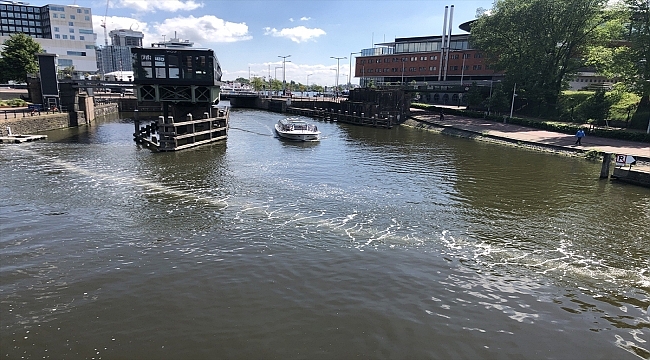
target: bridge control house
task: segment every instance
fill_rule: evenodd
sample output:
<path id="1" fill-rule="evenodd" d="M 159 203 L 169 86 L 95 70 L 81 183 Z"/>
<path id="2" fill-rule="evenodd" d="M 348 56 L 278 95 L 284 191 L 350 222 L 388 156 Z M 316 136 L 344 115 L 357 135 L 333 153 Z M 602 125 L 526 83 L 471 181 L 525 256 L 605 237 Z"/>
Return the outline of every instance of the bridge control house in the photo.
<path id="1" fill-rule="evenodd" d="M 158 129 L 158 136 L 153 136 L 149 140 L 148 128 L 145 132 L 136 124 L 136 141 L 151 145 L 160 151 L 168 151 L 179 150 L 226 138 L 227 132 L 228 110 L 218 107 L 222 70 L 213 50 L 175 47 L 159 47 L 148 48 L 136 47 L 131 49 L 133 58 L 134 80 L 136 94 L 139 104 L 161 103 L 163 115 L 152 129 Z"/>

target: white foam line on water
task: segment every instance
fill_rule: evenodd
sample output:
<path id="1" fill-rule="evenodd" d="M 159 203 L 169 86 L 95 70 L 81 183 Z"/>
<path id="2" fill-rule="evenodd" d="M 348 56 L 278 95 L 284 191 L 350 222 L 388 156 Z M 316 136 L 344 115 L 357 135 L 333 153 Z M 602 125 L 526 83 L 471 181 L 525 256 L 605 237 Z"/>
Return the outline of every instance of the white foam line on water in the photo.
<path id="1" fill-rule="evenodd" d="M 624 269 L 610 266 L 605 264 L 605 259 L 591 259 L 570 250 L 571 244 L 565 241 L 561 242 L 559 247 L 554 249 L 527 251 L 505 245 L 493 244 L 488 244 L 484 242 L 474 242 L 469 239 L 458 238 L 451 236 L 447 230 L 443 230 L 440 240 L 448 249 L 457 251 L 452 255 L 461 256 L 465 253 L 472 254 L 471 258 L 490 268 L 501 266 L 517 266 L 531 269 L 537 273 L 544 275 L 559 273 L 563 276 L 570 275 L 574 277 L 587 278 L 598 281 L 606 281 L 616 285 L 622 280 L 646 287 L 650 284 L 650 272 L 646 269 Z"/>
<path id="2" fill-rule="evenodd" d="M 175 189 L 155 182 L 133 177 L 122 176 L 97 172 L 93 170 L 83 168 L 73 163 L 61 160 L 54 157 L 42 155 L 29 149 L 15 148 L 25 153 L 44 162 L 44 166 L 51 167 L 53 165 L 57 168 L 52 170 L 64 170 L 88 177 L 89 181 L 93 182 L 98 180 L 114 182 L 120 184 L 129 184 L 139 186 L 159 193 L 203 203 L 218 207 L 225 208 L 232 205 L 230 196 L 218 199 L 193 193 L 194 192 Z M 322 211 L 318 214 L 310 216 L 306 216 L 299 213 L 292 214 L 284 212 L 280 209 L 269 211 L 270 204 L 263 205 L 242 205 L 235 219 L 243 212 L 264 214 L 269 219 L 290 218 L 283 225 L 299 222 L 307 222 L 318 227 L 325 226 L 333 230 L 339 230 L 356 218 L 358 214 L 348 214 L 341 221 L 341 217 L 330 219 L 322 219 L 326 213 Z M 351 227 L 343 229 L 346 235 L 354 242 L 356 238 L 355 233 L 364 238 L 376 238 L 379 232 L 374 231 L 371 227 L 365 228 L 363 223 L 356 223 Z M 402 237 L 390 234 L 385 230 L 381 238 L 387 238 L 399 242 L 405 241 Z M 364 224 L 371 224 L 370 220 Z M 307 221 L 314 219 L 319 221 Z"/>
<path id="3" fill-rule="evenodd" d="M 126 177 L 92 171 L 81 167 L 72 163 L 61 160 L 57 158 L 42 155 L 30 150 L 22 148 L 16 148 L 20 151 L 26 153 L 42 161 L 50 163 L 44 166 L 56 165 L 60 169 L 68 170 L 67 171 L 88 177 L 92 181 L 100 180 L 107 181 L 111 181 L 120 184 L 130 184 L 138 186 L 164 194 L 172 196 L 209 204 L 218 207 L 227 207 L 229 196 L 222 199 L 216 199 L 195 194 L 189 191 L 178 190 L 158 183 L 134 177 Z"/>
<path id="4" fill-rule="evenodd" d="M 545 275 L 554 272 L 570 273 L 576 276 L 608 281 L 615 283 L 623 278 L 643 286 L 648 286 L 650 282 L 650 273 L 643 269 L 621 269 L 605 265 L 603 259 L 587 259 L 579 254 L 570 251 L 570 243 L 562 242 L 559 247 L 553 250 L 525 251 L 518 248 L 473 241 L 452 236 L 444 229 L 439 239 L 446 248 L 463 252 L 455 256 L 471 255 L 474 260 L 481 260 L 487 267 L 504 266 L 519 266 L 537 270 L 536 272 Z M 403 244 L 428 241 L 426 238 L 419 238 L 410 234 L 400 235 L 393 231 L 399 226 L 394 218 L 391 225 L 382 230 L 375 229 L 371 226 L 373 222 L 372 218 L 361 221 L 353 222 L 360 214 L 355 212 L 347 215 L 327 218 L 324 211 L 314 215 L 308 216 L 281 208 L 270 211 L 270 204 L 258 205 L 242 205 L 234 219 L 238 219 L 241 213 L 259 214 L 268 219 L 286 219 L 282 225 L 301 222 L 318 227 L 324 227 L 331 231 L 341 231 L 353 244 L 359 239 L 366 240 L 361 243 L 357 243 L 354 247 L 361 251 L 366 247 L 382 241 Z M 131 184 L 172 196 L 224 208 L 230 206 L 230 196 L 219 199 L 198 195 L 193 192 L 175 189 L 155 182 L 134 177 L 129 177 L 116 174 L 108 174 L 93 171 L 51 156 L 46 156 L 22 147 L 13 147 L 11 151 L 18 151 L 38 159 L 45 163 L 41 166 L 56 170 L 64 170 L 88 177 L 90 181 L 110 181 L 119 184 Z M 553 253 L 561 255 L 550 257 Z"/>

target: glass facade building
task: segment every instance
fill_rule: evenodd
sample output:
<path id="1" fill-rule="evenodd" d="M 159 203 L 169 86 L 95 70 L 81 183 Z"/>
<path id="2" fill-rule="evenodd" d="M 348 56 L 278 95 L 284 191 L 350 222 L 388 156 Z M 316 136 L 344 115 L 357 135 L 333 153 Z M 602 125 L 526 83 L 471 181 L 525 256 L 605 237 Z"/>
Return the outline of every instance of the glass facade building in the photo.
<path id="1" fill-rule="evenodd" d="M 8 36 L 17 33 L 24 33 L 35 38 L 53 38 L 50 29 L 49 6 L 45 6 L 41 7 L 33 6 L 11 2 L 2 1 L 0 4 L 0 36 Z"/>

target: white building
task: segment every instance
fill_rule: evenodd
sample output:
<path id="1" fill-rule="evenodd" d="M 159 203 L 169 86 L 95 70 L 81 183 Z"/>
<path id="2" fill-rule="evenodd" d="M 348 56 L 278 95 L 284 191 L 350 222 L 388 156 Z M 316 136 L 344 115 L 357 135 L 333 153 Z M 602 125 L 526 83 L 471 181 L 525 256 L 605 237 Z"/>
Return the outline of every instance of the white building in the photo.
<path id="1" fill-rule="evenodd" d="M 12 34 L 24 33 L 32 37 L 42 46 L 46 53 L 58 54 L 57 63 L 60 68 L 73 66 L 76 74 L 80 76 L 86 73 L 95 73 L 97 69 L 95 46 L 96 35 L 93 31 L 91 9 L 72 5 L 58 5 L 32 6 L 22 2 L 0 0 L 0 43 L 4 43 Z"/>

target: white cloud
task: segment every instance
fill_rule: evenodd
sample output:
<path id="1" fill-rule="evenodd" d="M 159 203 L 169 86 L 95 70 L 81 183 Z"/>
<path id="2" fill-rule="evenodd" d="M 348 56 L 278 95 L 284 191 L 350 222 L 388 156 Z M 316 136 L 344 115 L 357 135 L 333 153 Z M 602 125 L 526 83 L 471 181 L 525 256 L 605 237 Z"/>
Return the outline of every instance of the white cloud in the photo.
<path id="1" fill-rule="evenodd" d="M 302 21 L 306 21 L 311 20 L 311 17 L 301 17 L 300 20 Z"/>
<path id="2" fill-rule="evenodd" d="M 163 23 L 153 25 L 160 38 L 165 34 L 168 38 L 173 37 L 174 32 L 179 39 L 187 39 L 193 42 L 199 42 L 218 43 L 242 41 L 253 39 L 249 33 L 247 23 L 237 23 L 229 22 L 211 15 L 206 15 L 198 18 L 193 16 L 185 17 L 179 17 L 166 19 Z"/>
<path id="3" fill-rule="evenodd" d="M 294 22 L 294 19 L 293 18 L 289 18 L 290 23 L 291 22 Z"/>
<path id="4" fill-rule="evenodd" d="M 285 28 L 278 31 L 277 29 L 268 27 L 264 28 L 265 32 L 265 35 L 270 35 L 276 37 L 282 37 L 287 38 L 293 41 L 298 43 L 305 42 L 327 34 L 324 30 L 317 28 L 310 29 L 303 26 L 300 26 L 292 28 Z"/>
<path id="5" fill-rule="evenodd" d="M 130 29 L 143 32 L 144 36 L 143 41 L 143 46 L 148 46 L 152 43 L 162 41 L 164 35 L 167 40 L 174 37 L 175 31 L 177 37 L 184 40 L 186 39 L 196 43 L 215 43 L 232 42 L 248 40 L 252 38 L 248 31 L 248 26 L 244 23 L 236 23 L 228 22 L 211 15 L 208 15 L 197 18 L 193 16 L 185 17 L 179 17 L 167 19 L 162 23 L 156 23 L 150 24 L 133 18 L 112 16 L 106 18 L 106 26 L 107 33 L 116 29 Z M 104 45 L 104 30 L 101 25 L 105 19 L 101 16 L 93 15 L 93 30 L 97 35 L 97 44 Z"/>
<path id="6" fill-rule="evenodd" d="M 111 3 L 112 7 L 119 8 L 128 8 L 133 9 L 137 12 L 153 12 L 159 10 L 173 12 L 181 10 L 190 11 L 204 6 L 204 3 L 198 3 L 193 0 L 181 1 L 183 0 L 160 0 L 156 1 L 150 0 L 117 0 Z"/>
<path id="7" fill-rule="evenodd" d="M 130 29 L 143 32 L 146 40 L 149 29 L 147 23 L 132 18 L 124 17 L 108 16 L 110 17 L 106 17 L 106 33 L 108 34 L 111 30 L 120 29 Z M 93 26 L 93 30 L 97 35 L 97 45 L 105 45 L 104 36 L 104 28 L 101 26 L 105 18 L 94 14 L 92 20 Z M 107 44 L 111 45 L 110 38 Z M 143 44 L 147 44 L 145 41 Z"/>

